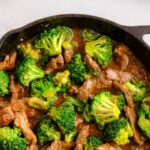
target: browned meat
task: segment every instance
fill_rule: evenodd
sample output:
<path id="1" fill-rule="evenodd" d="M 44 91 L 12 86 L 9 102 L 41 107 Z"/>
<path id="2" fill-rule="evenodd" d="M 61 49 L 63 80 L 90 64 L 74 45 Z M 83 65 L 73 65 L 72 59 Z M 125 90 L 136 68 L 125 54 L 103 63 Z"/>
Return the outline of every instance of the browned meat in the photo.
<path id="1" fill-rule="evenodd" d="M 125 106 L 124 109 L 126 117 L 129 119 L 133 132 L 133 136 L 135 141 L 136 142 L 140 145 L 142 145 L 144 143 L 144 139 L 140 133 L 140 131 L 139 133 L 137 129 L 136 128 L 137 118 L 136 114 L 134 110 L 135 109 L 128 106 Z"/>
<path id="2" fill-rule="evenodd" d="M 4 61 L 1 61 L 0 64 L 0 70 L 11 70 L 15 68 L 16 66 L 16 62 L 17 54 L 15 50 L 14 52 L 13 52 L 10 54 L 5 56 Z"/>
<path id="3" fill-rule="evenodd" d="M 67 49 L 69 50 L 65 50 L 64 53 L 64 58 L 66 63 L 69 63 L 71 60 L 72 56 L 74 52 L 73 53 L 73 49 Z"/>
<path id="4" fill-rule="evenodd" d="M 8 107 L 4 107 L 4 108 L 0 110 L 0 127 L 6 126 L 7 125 L 15 119 L 15 117 L 14 113 L 11 108 L 10 106 L 6 106 Z"/>
<path id="5" fill-rule="evenodd" d="M 39 150 L 38 146 L 35 144 L 31 144 L 27 145 L 27 146 L 26 150 Z"/>
<path id="6" fill-rule="evenodd" d="M 131 73 L 118 70 L 111 69 L 107 69 L 106 72 L 106 78 L 109 80 L 116 80 L 122 82 L 131 81 L 129 80 L 133 79 L 134 75 L 133 77 L 133 73 L 132 75 Z"/>
<path id="7" fill-rule="evenodd" d="M 75 129 L 76 127 L 79 131 L 84 123 L 84 119 L 83 121 L 82 115 L 77 113 L 75 119 L 75 124 L 74 122 Z"/>
<path id="8" fill-rule="evenodd" d="M 47 65 L 46 64 L 45 72 L 46 74 L 50 74 L 56 71 L 57 70 L 58 72 L 59 69 L 63 69 L 64 67 L 64 59 L 62 55 L 59 55 L 55 58 L 51 58 Z"/>
<path id="9" fill-rule="evenodd" d="M 72 150 L 75 145 L 75 143 L 73 142 L 67 142 L 69 143 L 62 141 L 53 141 L 51 145 L 46 147 L 42 148 L 42 150 Z"/>
<path id="10" fill-rule="evenodd" d="M 128 106 L 130 107 L 134 107 L 133 99 L 131 94 L 127 88 L 125 87 L 127 86 L 125 86 L 121 83 L 117 81 L 113 81 L 114 86 L 123 92 L 125 96 L 127 103 Z"/>
<path id="11" fill-rule="evenodd" d="M 115 47 L 114 52 L 115 59 L 117 63 L 121 70 L 125 70 L 127 66 L 129 63 L 128 49 L 125 45 L 121 44 L 119 45 L 118 45 Z"/>
<path id="12" fill-rule="evenodd" d="M 82 126 L 81 130 L 80 130 L 78 135 L 76 139 L 76 145 L 75 150 L 83 150 L 83 144 L 86 139 L 89 135 L 89 125 L 85 125 L 83 126 Z"/>
<path id="13" fill-rule="evenodd" d="M 97 85 L 97 81 L 96 78 L 92 77 L 89 78 L 85 81 L 81 87 L 79 87 L 77 94 L 77 98 L 81 100 L 85 100 L 90 97 L 90 98 L 94 96 L 93 93 L 94 90 Z"/>
<path id="14" fill-rule="evenodd" d="M 96 148 L 95 150 L 121 150 L 121 148 L 118 148 L 120 147 L 114 144 L 105 143 L 107 144 L 103 144 Z"/>
<path id="15" fill-rule="evenodd" d="M 96 71 L 100 72 L 101 71 L 100 66 L 91 58 L 93 57 L 90 57 L 87 53 L 84 58 L 84 60 L 85 60 L 88 67 Z"/>
<path id="16" fill-rule="evenodd" d="M 10 97 L 0 97 L 0 109 L 9 105 L 10 101 Z"/>
<path id="17" fill-rule="evenodd" d="M 14 123 L 16 126 L 20 128 L 23 133 L 25 137 L 28 141 L 29 144 L 36 144 L 37 143 L 37 139 L 36 136 L 31 129 L 30 126 L 27 115 L 26 114 L 23 110 L 22 112 L 16 112 L 15 114 L 15 118 Z"/>
<path id="18" fill-rule="evenodd" d="M 75 85 L 71 85 L 68 91 L 70 94 L 77 94 L 78 93 L 78 89 L 79 87 Z"/>

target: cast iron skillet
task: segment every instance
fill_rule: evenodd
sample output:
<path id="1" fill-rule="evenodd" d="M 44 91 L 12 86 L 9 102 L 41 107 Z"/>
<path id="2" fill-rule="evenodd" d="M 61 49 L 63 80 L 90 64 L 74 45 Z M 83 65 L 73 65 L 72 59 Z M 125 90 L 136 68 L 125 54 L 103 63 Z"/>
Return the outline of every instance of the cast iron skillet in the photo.
<path id="1" fill-rule="evenodd" d="M 94 16 L 87 15 L 73 14 L 67 14 L 65 15 L 61 15 L 53 16 L 38 20 L 18 29 L 14 30 L 11 31 L 5 34 L 0 40 L 0 56 L 1 58 L 11 51 L 16 48 L 16 45 L 23 41 L 24 41 L 33 37 L 40 33 L 43 30 L 49 27 L 52 27 L 58 25 L 64 25 L 72 27 L 77 27 L 82 28 L 84 27 L 92 29 L 103 34 L 105 34 L 109 36 L 116 41 L 125 43 L 132 51 L 141 61 L 150 73 L 150 47 L 143 42 L 142 36 L 147 33 L 149 33 L 150 35 L 150 26 L 139 26 L 133 27 L 123 26 L 107 20 Z"/>

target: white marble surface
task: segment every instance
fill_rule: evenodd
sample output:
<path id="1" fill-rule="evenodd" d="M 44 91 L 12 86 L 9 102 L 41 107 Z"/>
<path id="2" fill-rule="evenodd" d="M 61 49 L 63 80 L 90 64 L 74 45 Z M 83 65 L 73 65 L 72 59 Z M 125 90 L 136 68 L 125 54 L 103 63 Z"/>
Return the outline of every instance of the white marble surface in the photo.
<path id="1" fill-rule="evenodd" d="M 108 19 L 117 23 L 130 26 L 137 25 L 150 25 L 150 0 L 0 0 L 0 38 L 7 32 L 13 29 L 19 28 L 20 27 L 26 24 L 41 18 L 49 16 L 61 14 L 76 13 L 93 15 Z"/>

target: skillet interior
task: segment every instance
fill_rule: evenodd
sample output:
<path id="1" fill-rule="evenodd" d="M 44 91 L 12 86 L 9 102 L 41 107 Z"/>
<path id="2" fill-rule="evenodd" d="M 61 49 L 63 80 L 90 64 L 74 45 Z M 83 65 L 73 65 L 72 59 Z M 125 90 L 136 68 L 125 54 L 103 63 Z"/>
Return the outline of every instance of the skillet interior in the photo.
<path id="1" fill-rule="evenodd" d="M 92 29 L 103 34 L 105 34 L 109 36 L 116 41 L 125 43 L 133 52 L 142 62 L 144 64 L 148 71 L 150 71 L 150 60 L 149 58 L 150 54 L 150 50 L 149 50 L 137 39 L 132 35 L 123 30 L 123 27 L 110 21 L 100 18 L 94 16 L 82 15 L 75 15 L 72 14 L 68 15 L 61 15 L 45 18 L 34 22 L 23 27 L 9 32 L 5 35 L 3 37 L 0 42 L 0 54 L 1 58 L 4 56 L 16 47 L 16 45 L 24 40 L 24 41 L 33 37 L 40 33 L 43 29 L 57 25 L 64 25 L 72 27 L 77 27 L 81 28 L 84 27 Z"/>

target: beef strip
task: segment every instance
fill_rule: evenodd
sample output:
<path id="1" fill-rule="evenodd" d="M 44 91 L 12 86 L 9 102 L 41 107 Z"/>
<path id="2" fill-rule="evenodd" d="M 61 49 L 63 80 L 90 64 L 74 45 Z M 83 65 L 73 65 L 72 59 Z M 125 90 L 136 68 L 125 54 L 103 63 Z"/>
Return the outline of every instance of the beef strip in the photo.
<path id="1" fill-rule="evenodd" d="M 108 143 L 104 144 L 103 144 L 99 146 L 96 148 L 94 149 L 97 150 L 121 150 L 121 148 L 115 144 L 111 144 Z"/>
<path id="2" fill-rule="evenodd" d="M 108 69 L 104 72 L 106 73 L 106 78 L 109 80 L 114 80 L 122 82 L 126 82 L 131 80 L 131 78 L 132 80 L 134 76 L 132 76 L 134 75 L 128 72 L 117 70 L 112 69 Z"/>
<path id="3" fill-rule="evenodd" d="M 45 71 L 46 74 L 50 74 L 54 72 L 60 70 L 58 69 L 63 69 L 64 67 L 64 59 L 62 55 L 59 55 L 55 58 L 51 58 L 49 62 L 48 62 L 46 66 Z"/>
<path id="4" fill-rule="evenodd" d="M 135 112 L 134 109 L 128 106 L 125 106 L 124 109 L 126 117 L 129 119 L 133 132 L 133 136 L 135 141 L 136 142 L 140 145 L 142 145 L 145 141 L 143 140 L 145 140 L 137 129 L 136 130 L 137 117 Z"/>
<path id="5" fill-rule="evenodd" d="M 117 45 L 114 49 L 114 53 L 113 51 L 114 57 L 114 58 L 116 61 L 118 65 L 121 70 L 125 70 L 127 67 L 129 63 L 129 59 L 128 52 L 129 51 L 127 47 L 125 45 L 121 44 Z"/>
<path id="6" fill-rule="evenodd" d="M 76 145 L 75 150 L 83 150 L 83 144 L 86 139 L 89 135 L 89 125 L 83 125 L 79 132 L 79 133 L 76 139 Z"/>
<path id="7" fill-rule="evenodd" d="M 74 52 L 73 49 L 68 49 L 64 51 L 64 59 L 66 63 L 69 63 L 71 60 Z"/>
<path id="8" fill-rule="evenodd" d="M 84 59 L 88 67 L 96 71 L 101 72 L 100 66 L 96 63 L 97 62 L 93 60 L 92 57 L 87 54 L 84 56 Z"/>
<path id="9" fill-rule="evenodd" d="M 15 119 L 15 115 L 10 106 L 7 106 L 1 109 L 0 110 L 0 127 L 2 127 L 8 125 L 10 123 Z"/>
<path id="10" fill-rule="evenodd" d="M 58 141 L 53 141 L 50 146 L 46 146 L 41 149 L 42 150 L 72 150 L 75 144 L 74 142 L 70 142 Z"/>
<path id="11" fill-rule="evenodd" d="M 35 144 L 37 143 L 37 139 L 35 134 L 33 132 L 30 127 L 30 124 L 28 120 L 27 113 L 26 115 L 25 111 L 20 111 L 22 112 L 15 112 L 15 117 L 14 124 L 19 128 L 20 128 L 24 135 L 27 140 L 28 140 L 29 144 Z"/>
<path id="12" fill-rule="evenodd" d="M 16 61 L 17 55 L 16 51 L 14 51 L 8 55 L 5 56 L 4 61 L 1 61 L 0 64 L 0 70 L 11 70 L 15 68 L 16 66 Z"/>

